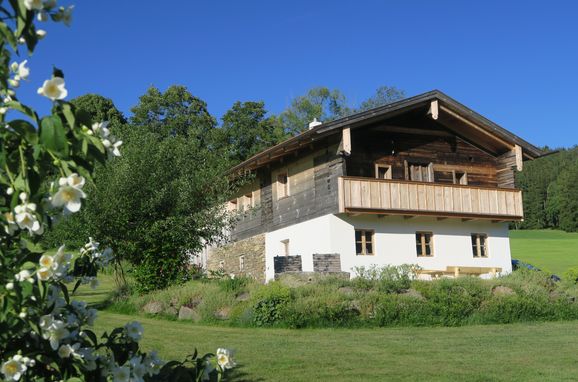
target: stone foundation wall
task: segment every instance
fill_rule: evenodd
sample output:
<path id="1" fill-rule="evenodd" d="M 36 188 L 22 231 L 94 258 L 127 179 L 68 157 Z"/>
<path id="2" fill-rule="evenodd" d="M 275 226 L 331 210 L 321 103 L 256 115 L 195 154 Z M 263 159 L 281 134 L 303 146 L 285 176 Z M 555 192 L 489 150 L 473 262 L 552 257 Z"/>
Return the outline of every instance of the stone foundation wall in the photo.
<path id="1" fill-rule="evenodd" d="M 340 255 L 338 254 L 313 254 L 313 264 L 315 272 L 341 272 L 341 268 Z"/>
<path id="2" fill-rule="evenodd" d="M 210 249 L 207 260 L 207 269 L 216 271 L 222 268 L 226 273 L 238 276 L 247 276 L 252 277 L 261 282 L 265 282 L 265 234 L 260 234 L 243 240 Z M 243 269 L 241 269 L 241 258 L 243 255 Z"/>

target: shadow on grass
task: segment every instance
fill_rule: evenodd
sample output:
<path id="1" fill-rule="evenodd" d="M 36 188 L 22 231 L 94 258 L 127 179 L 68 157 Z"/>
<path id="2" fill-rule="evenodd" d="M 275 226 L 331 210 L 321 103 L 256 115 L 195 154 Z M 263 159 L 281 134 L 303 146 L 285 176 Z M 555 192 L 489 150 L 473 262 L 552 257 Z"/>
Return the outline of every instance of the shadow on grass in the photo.
<path id="1" fill-rule="evenodd" d="M 249 376 L 249 374 L 243 371 L 243 366 L 237 366 L 237 367 L 227 372 L 226 376 L 223 381 L 232 382 L 262 382 L 266 380 L 262 378 L 257 378 L 256 380 L 254 376 Z"/>

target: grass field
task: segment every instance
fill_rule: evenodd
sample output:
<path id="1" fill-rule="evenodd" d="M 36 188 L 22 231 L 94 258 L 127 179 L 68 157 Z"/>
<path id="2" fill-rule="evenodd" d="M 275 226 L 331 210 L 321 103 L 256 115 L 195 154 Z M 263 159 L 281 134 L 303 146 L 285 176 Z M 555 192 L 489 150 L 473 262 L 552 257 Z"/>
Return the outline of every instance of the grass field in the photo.
<path id="1" fill-rule="evenodd" d="M 197 347 L 200 352 L 214 352 L 219 346 L 236 348 L 239 365 L 230 376 L 230 381 L 413 381 L 417 380 L 438 381 L 574 381 L 578 379 L 578 322 L 561 322 L 455 327 L 392 328 L 374 329 L 314 329 L 298 330 L 239 328 L 201 326 L 190 323 L 131 316 L 102 311 L 97 322 L 96 332 L 124 325 L 127 321 L 138 320 L 145 326 L 143 349 L 157 349 L 165 359 L 182 359 Z M 552 231 L 517 231 L 511 233 L 513 257 L 560 274 L 569 267 L 578 266 L 578 235 Z M 102 286 L 94 292 L 82 286 L 76 297 L 95 303 L 101 302 L 113 288 L 112 276 L 102 275 Z"/>
<path id="2" fill-rule="evenodd" d="M 578 233 L 566 233 L 561 231 L 543 230 L 523 230 L 519 231 L 510 231 L 512 259 L 517 259 L 531 264 L 546 271 L 562 276 L 567 269 L 573 267 L 578 267 Z"/>
<path id="3" fill-rule="evenodd" d="M 341 330 L 319 329 L 313 330 L 249 329 L 197 326 L 189 323 L 168 321 L 138 317 L 145 329 L 143 347 L 158 349 L 165 358 L 182 358 L 196 347 L 203 352 L 214 351 L 218 347 L 232 347 L 236 349 L 239 366 L 230 380 L 237 381 L 415 381 L 419 380 L 436 381 L 576 381 L 578 374 L 578 322 L 567 322 L 437 328 L 345 329 Z M 99 330 L 122 325 L 135 317 L 103 312 L 97 321 Z"/>

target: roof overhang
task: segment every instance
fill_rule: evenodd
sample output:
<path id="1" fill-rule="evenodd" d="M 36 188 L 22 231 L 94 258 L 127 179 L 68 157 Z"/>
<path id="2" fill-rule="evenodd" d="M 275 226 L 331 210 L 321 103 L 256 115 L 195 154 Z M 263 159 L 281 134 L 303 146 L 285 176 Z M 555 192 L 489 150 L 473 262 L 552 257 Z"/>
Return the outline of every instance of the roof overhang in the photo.
<path id="1" fill-rule="evenodd" d="M 543 151 L 458 102 L 440 91 L 435 90 L 376 108 L 355 114 L 319 125 L 266 150 L 262 151 L 231 169 L 231 173 L 253 170 L 287 155 L 331 135 L 341 133 L 344 128 L 355 129 L 373 124 L 408 113 L 421 113 L 432 119 L 457 135 L 475 144 L 496 156 L 515 149 L 521 149 L 524 159 L 535 159 L 546 154 Z"/>

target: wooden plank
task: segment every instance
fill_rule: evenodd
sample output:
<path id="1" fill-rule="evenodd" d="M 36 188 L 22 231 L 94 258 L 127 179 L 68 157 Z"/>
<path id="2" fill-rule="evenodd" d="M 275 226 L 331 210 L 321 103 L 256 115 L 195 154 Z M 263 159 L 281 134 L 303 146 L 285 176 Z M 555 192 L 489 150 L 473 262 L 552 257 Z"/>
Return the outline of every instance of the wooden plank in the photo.
<path id="1" fill-rule="evenodd" d="M 370 203 L 372 208 L 381 208 L 381 200 L 380 183 L 375 182 L 371 182 L 370 184 L 369 182 L 370 194 Z"/>
<path id="2" fill-rule="evenodd" d="M 368 182 L 361 182 L 361 206 L 364 208 L 371 208 L 371 196 L 370 183 Z"/>
<path id="3" fill-rule="evenodd" d="M 443 211 L 444 209 L 444 200 L 445 202 L 444 195 L 444 188 L 438 185 L 435 185 L 434 188 L 435 198 L 434 202 L 435 206 L 434 207 L 436 211 Z"/>
<path id="4" fill-rule="evenodd" d="M 351 132 L 349 127 L 343 128 L 342 135 L 343 153 L 346 155 L 350 155 L 352 147 L 351 146 Z"/>
<path id="5" fill-rule="evenodd" d="M 400 184 L 398 183 L 391 183 L 390 186 L 390 202 L 391 200 L 390 207 L 393 209 L 401 209 L 400 190 Z"/>
<path id="6" fill-rule="evenodd" d="M 522 171 L 523 169 L 523 154 L 522 149 L 519 145 L 515 145 L 514 147 L 515 159 L 516 163 L 516 167 L 518 171 Z"/>
<path id="7" fill-rule="evenodd" d="M 412 184 L 405 183 L 401 183 L 399 188 L 400 200 L 400 208 L 403 209 L 409 210 L 410 208 L 410 197 L 409 186 Z"/>
<path id="8" fill-rule="evenodd" d="M 350 206 L 355 207 L 360 207 L 362 206 L 361 199 L 361 181 L 351 181 L 350 186 L 351 184 L 351 195 Z"/>

